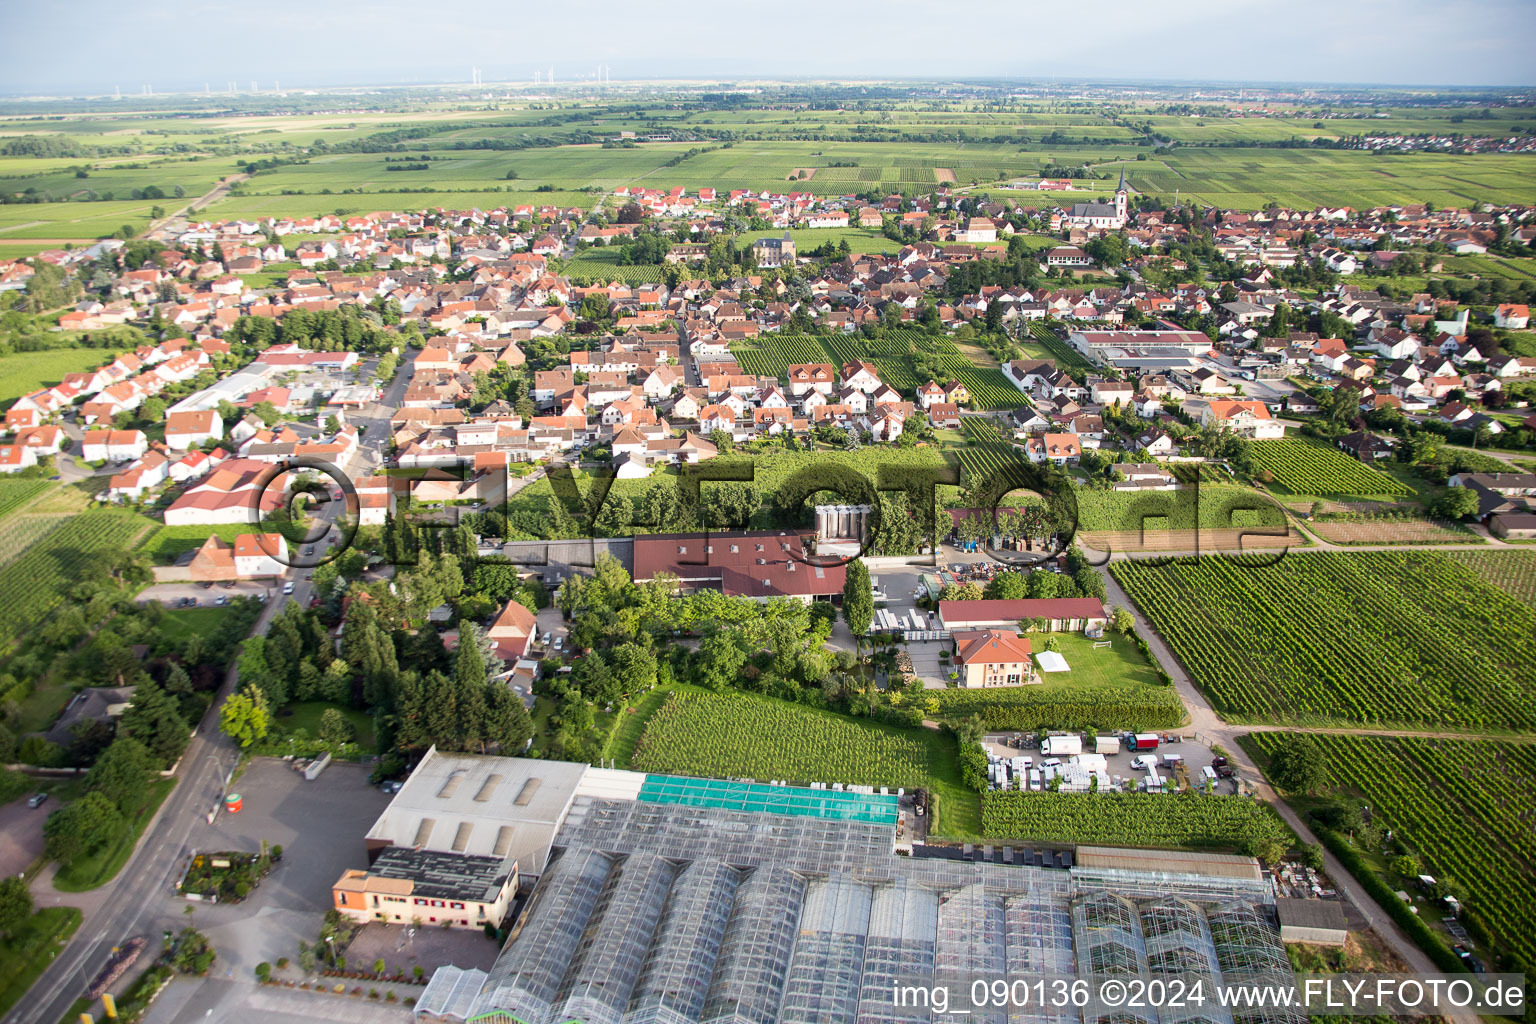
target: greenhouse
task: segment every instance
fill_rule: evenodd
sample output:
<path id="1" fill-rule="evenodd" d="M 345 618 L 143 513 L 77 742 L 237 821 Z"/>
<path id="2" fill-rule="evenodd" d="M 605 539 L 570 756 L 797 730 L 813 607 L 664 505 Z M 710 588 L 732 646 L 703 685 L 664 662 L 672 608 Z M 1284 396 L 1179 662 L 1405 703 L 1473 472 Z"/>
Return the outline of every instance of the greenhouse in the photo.
<path id="1" fill-rule="evenodd" d="M 1107 864 L 1072 870 L 895 854 L 893 827 L 874 822 L 756 811 L 706 803 L 577 797 L 555 840 L 554 853 L 515 939 L 503 950 L 465 1019 L 488 1024 L 773 1024 L 875 1024 L 929 1020 L 929 1008 L 892 1006 L 893 985 L 925 979 L 1037 973 L 1146 975 L 1150 970 L 1204 968 L 1225 974 L 1235 967 L 1285 963 L 1278 937 L 1255 907 L 1273 898 L 1264 881 L 1219 860 L 1211 864 L 1223 874 L 1196 874 L 1151 857 L 1147 873 Z M 1302 1024 L 1279 1016 L 1167 1018 L 1088 1014 L 1083 1024 Z M 998 1024 L 1070 1024 L 1077 1016 L 1032 1008 L 967 1017 Z M 454 1020 L 465 1002 L 460 991 L 451 1002 Z"/>

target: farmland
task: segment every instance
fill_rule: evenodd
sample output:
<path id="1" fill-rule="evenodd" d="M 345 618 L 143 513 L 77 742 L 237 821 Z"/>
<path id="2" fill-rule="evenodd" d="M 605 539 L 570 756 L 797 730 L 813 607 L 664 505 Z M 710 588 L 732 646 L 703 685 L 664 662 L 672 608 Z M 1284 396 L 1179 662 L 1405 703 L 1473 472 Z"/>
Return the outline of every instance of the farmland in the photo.
<path id="1" fill-rule="evenodd" d="M 617 250 L 589 249 L 582 252 L 566 263 L 563 272 L 575 284 L 609 283 L 613 281 L 620 281 L 632 285 L 656 283 L 662 280 L 662 268 L 659 264 L 637 265 L 622 265 L 618 263 L 619 254 Z"/>
<path id="2" fill-rule="evenodd" d="M 1293 554 L 1272 565 L 1250 564 L 1241 559 L 1213 558 L 1155 566 L 1135 560 L 1115 562 L 1111 570 L 1221 714 L 1232 721 L 1437 726 L 1450 729 L 1529 728 L 1536 723 L 1536 613 L 1437 551 Z"/>
<path id="3" fill-rule="evenodd" d="M 29 545 L 25 552 L 0 568 L 0 646 L 7 647 L 39 622 L 64 599 L 64 591 L 83 565 L 98 555 L 129 549 L 152 523 L 142 517 L 121 511 L 83 512 L 65 520 Z"/>
<path id="4" fill-rule="evenodd" d="M 1137 793 L 1068 794 L 1041 792 L 989 791 L 982 795 L 983 834 L 988 838 L 1022 839 L 1065 844 L 1104 844 L 1159 848 L 1211 848 L 1253 850 L 1277 843 L 1289 846 L 1292 835 L 1268 804 L 1232 796 L 1203 795 L 1191 791 L 1173 794 Z"/>
<path id="5" fill-rule="evenodd" d="M 51 485 L 46 481 L 37 479 L 0 479 L 0 519 L 5 518 L 40 494 Z"/>
<path id="6" fill-rule="evenodd" d="M 59 349 L 17 353 L 0 356 L 0 403 L 8 403 L 17 398 L 43 387 L 59 383 L 65 375 L 95 368 L 111 358 L 106 350 L 88 348 L 70 349 Z"/>
<path id="7" fill-rule="evenodd" d="M 1503 550 L 1499 551 L 1461 551 L 1447 552 L 1447 558 L 1471 569 L 1489 583 L 1508 593 L 1512 597 L 1528 605 L 1536 605 L 1536 552 L 1521 550 Z"/>
<path id="8" fill-rule="evenodd" d="M 975 796 L 959 786 L 954 738 L 931 730 L 897 728 L 750 694 L 673 693 L 648 722 L 629 763 L 634 770 L 730 778 L 782 779 L 794 782 L 824 781 L 911 788 L 928 785 L 938 791 L 947 823 L 973 832 Z"/>
<path id="9" fill-rule="evenodd" d="M 1497 946 L 1527 963 L 1536 962 L 1536 843 L 1529 823 L 1536 817 L 1536 745 L 1492 741 L 1320 735 L 1313 738 L 1324 753 L 1333 793 L 1367 803 L 1374 820 L 1407 845 L 1422 863 L 1424 872 L 1455 886 L 1470 918 L 1481 924 Z M 1251 739 L 1263 753 L 1273 752 L 1281 741 L 1281 734 L 1259 733 Z M 1398 879 L 1390 887 L 1407 886 L 1407 879 Z"/>
<path id="10" fill-rule="evenodd" d="M 1285 494 L 1326 497 L 1347 496 L 1370 497 L 1397 497 L 1414 493 L 1410 487 L 1387 474 L 1365 465 L 1341 451 L 1318 442 L 1296 438 L 1255 441 L 1251 447 L 1252 456 L 1267 481 L 1271 480 L 1275 489 Z"/>

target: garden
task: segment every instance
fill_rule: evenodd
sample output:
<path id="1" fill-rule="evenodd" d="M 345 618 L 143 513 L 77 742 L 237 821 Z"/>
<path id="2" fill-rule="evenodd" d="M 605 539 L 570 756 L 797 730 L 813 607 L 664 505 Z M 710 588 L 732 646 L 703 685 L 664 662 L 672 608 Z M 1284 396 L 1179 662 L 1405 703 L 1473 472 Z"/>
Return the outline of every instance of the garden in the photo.
<path id="1" fill-rule="evenodd" d="M 256 854 L 233 851 L 194 853 L 178 886 L 178 892 L 188 899 L 222 903 L 241 903 L 270 871 L 273 865 L 281 861 L 283 851 L 280 845 L 269 849 L 264 841 L 262 851 Z"/>
<path id="2" fill-rule="evenodd" d="M 1213 557 L 1161 565 L 1135 560 L 1115 561 L 1111 571 L 1223 716 L 1234 721 L 1436 726 L 1450 729 L 1531 728 L 1536 722 L 1536 611 L 1482 580 L 1477 573 L 1436 551 L 1291 554 L 1274 565 L 1242 558 Z"/>
<path id="3" fill-rule="evenodd" d="M 1244 797 L 1201 794 L 1196 792 L 1066 794 L 1042 792 L 989 791 L 982 794 L 983 834 L 989 838 L 1027 839 L 1053 843 L 1165 848 L 1229 849 L 1272 860 L 1294 843 L 1294 837 L 1269 804 Z"/>

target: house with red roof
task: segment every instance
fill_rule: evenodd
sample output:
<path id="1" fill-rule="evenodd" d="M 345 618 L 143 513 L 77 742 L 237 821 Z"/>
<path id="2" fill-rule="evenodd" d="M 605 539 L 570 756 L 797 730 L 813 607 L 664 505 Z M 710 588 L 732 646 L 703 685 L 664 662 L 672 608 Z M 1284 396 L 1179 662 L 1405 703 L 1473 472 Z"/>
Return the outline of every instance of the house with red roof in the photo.
<path id="1" fill-rule="evenodd" d="M 987 629 L 952 633 L 955 660 L 959 667 L 959 682 L 962 687 L 973 688 L 1022 685 L 1037 682 L 1038 678 L 1031 660 L 1032 652 L 1031 642 L 1012 630 Z"/>

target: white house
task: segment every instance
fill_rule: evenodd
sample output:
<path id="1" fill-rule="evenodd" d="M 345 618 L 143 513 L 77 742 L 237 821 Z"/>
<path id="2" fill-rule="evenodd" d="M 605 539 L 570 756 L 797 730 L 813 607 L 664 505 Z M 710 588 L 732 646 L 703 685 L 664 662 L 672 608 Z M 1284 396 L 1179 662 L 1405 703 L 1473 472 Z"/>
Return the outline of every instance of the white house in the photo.
<path id="1" fill-rule="evenodd" d="M 241 578 L 269 577 L 282 575 L 288 569 L 288 551 L 285 539 L 278 533 L 238 534 L 234 544 L 234 556 L 236 575 Z"/>
<path id="2" fill-rule="evenodd" d="M 165 433 L 166 444 L 173 449 L 185 450 L 210 440 L 223 437 L 223 423 L 215 409 L 204 409 L 169 413 L 166 418 Z"/>

